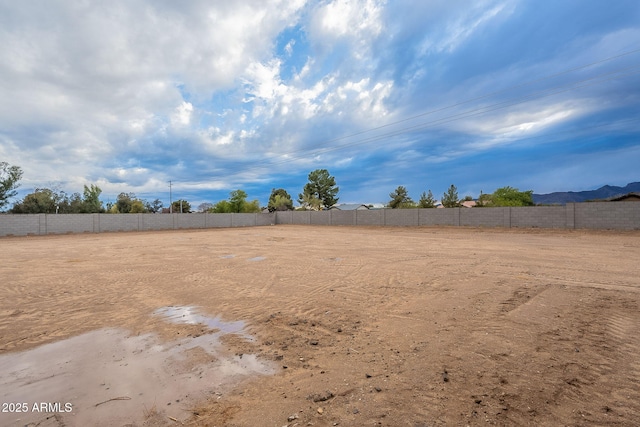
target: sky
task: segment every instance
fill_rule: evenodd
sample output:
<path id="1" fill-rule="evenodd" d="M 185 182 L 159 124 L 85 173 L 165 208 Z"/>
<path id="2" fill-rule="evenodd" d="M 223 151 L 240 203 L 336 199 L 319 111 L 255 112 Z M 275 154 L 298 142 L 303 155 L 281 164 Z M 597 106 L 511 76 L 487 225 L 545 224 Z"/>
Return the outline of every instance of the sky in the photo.
<path id="1" fill-rule="evenodd" d="M 338 183 L 340 203 L 387 203 L 397 186 L 405 186 L 414 200 L 430 189 L 438 199 L 453 183 L 461 196 L 488 193 L 506 185 L 539 193 L 590 190 L 606 184 L 623 186 L 640 179 L 640 3 L 636 0 L 428 0 L 250 0 L 226 1 L 116 0 L 107 2 L 84 0 L 0 0 L 0 160 L 21 167 L 24 173 L 16 202 L 36 188 L 46 187 L 81 193 L 84 185 L 97 184 L 103 191 L 101 199 L 113 202 L 120 192 L 132 193 L 149 201 L 186 199 L 193 207 L 229 198 L 230 191 L 241 189 L 265 206 L 273 188 L 285 188 L 296 201 L 311 171 L 326 168 Z"/>

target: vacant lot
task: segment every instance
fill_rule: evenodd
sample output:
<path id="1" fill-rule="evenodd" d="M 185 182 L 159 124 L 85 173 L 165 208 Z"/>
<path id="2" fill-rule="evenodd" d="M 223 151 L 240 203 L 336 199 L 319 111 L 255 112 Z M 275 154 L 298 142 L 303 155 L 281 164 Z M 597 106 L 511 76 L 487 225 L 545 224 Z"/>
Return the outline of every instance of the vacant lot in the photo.
<path id="1" fill-rule="evenodd" d="M 155 333 L 161 342 L 210 333 L 201 325 L 171 324 L 152 314 L 164 306 L 197 306 L 203 314 L 233 322 L 244 321 L 255 342 L 235 334 L 224 335 L 223 350 L 237 357 L 255 354 L 276 366 L 275 375 L 257 376 L 225 387 L 205 383 L 197 400 L 181 407 L 183 418 L 166 413 L 169 402 L 153 400 L 138 409 L 136 424 L 159 425 L 295 426 L 365 426 L 514 425 L 637 426 L 640 415 L 640 232 L 509 230 L 450 228 L 396 228 L 273 226 L 238 229 L 0 238 L 0 357 L 105 328 L 119 328 L 137 337 Z M 74 425 L 73 412 L 43 418 L 41 425 Z M 122 399 L 103 403 L 114 413 L 127 402 Z M 206 356 L 190 362 L 197 367 L 207 363 Z M 0 398 L 11 393 L 0 385 Z"/>

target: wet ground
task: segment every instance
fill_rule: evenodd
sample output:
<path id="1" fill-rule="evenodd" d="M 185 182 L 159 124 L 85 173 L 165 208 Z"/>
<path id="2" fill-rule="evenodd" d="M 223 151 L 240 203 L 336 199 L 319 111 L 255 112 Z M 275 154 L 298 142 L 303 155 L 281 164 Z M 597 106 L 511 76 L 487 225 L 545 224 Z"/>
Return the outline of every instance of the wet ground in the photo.
<path id="1" fill-rule="evenodd" d="M 247 377 L 275 373 L 273 366 L 251 354 L 226 354 L 220 341 L 223 336 L 233 334 L 242 340 L 255 341 L 244 329 L 244 323 L 240 321 L 225 322 L 220 317 L 210 317 L 191 306 L 161 307 L 152 314 L 178 325 L 203 325 L 206 333 L 164 343 L 155 333 L 131 336 L 131 332 L 123 329 L 105 328 L 24 351 L 0 356 L 0 399 L 5 407 L 0 414 L 0 425 L 77 426 L 123 425 L 142 422 L 151 417 L 165 417 L 170 420 L 182 421 L 191 415 L 191 408 L 200 400 L 221 397 L 226 389 Z"/>

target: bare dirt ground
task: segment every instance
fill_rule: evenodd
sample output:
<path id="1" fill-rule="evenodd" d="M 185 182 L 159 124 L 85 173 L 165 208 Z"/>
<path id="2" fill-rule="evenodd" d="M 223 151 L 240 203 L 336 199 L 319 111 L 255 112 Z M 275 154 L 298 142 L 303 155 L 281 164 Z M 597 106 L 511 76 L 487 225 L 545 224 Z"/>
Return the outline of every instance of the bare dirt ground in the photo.
<path id="1" fill-rule="evenodd" d="M 144 417 L 130 425 L 286 426 L 457 426 L 461 425 L 602 426 L 637 426 L 640 422 L 640 232 L 475 229 L 467 228 L 394 228 L 276 226 L 235 229 L 0 238 L 0 357 L 105 328 L 116 328 L 141 337 L 156 333 L 161 342 L 207 334 L 199 325 L 171 324 L 151 314 L 166 306 L 198 306 L 202 313 L 229 321 L 244 321 L 255 342 L 231 333 L 222 338 L 224 350 L 237 357 L 254 354 L 277 367 L 273 375 L 257 375 L 215 391 L 213 386 L 194 403 L 180 409 L 185 417 L 168 417 L 164 400 L 136 410 Z M 41 425 L 73 425 L 73 414 L 50 415 Z M 101 405 L 114 413 L 127 402 L 114 400 Z M 195 365 L 209 363 L 203 351 L 196 356 Z"/>

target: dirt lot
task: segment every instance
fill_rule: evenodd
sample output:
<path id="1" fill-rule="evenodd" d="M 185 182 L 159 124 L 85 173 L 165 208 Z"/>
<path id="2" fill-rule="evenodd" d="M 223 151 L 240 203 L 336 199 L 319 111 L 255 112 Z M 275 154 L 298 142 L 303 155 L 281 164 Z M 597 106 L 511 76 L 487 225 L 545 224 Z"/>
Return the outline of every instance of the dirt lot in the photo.
<path id="1" fill-rule="evenodd" d="M 235 229 L 0 238 L 0 358 L 104 328 L 118 328 L 137 338 L 156 333 L 159 343 L 211 333 L 200 325 L 172 324 L 152 314 L 164 306 L 196 306 L 204 314 L 229 321 L 244 321 L 255 342 L 233 333 L 222 336 L 223 350 L 237 359 L 251 354 L 275 367 L 274 374 L 249 376 L 242 381 L 220 386 L 208 384 L 195 401 L 180 407 L 183 417 L 168 415 L 168 402 L 156 400 L 137 409 L 130 425 L 288 426 L 457 426 L 461 425 L 638 426 L 640 415 L 640 232 L 513 230 L 454 228 L 395 228 L 276 226 Z M 41 418 L 40 425 L 74 425 L 74 413 L 60 413 Z M 207 354 L 195 352 L 188 367 L 207 365 Z M 115 413 L 127 402 L 112 399 L 100 407 Z M 0 384 L 0 400 L 12 390 Z"/>

